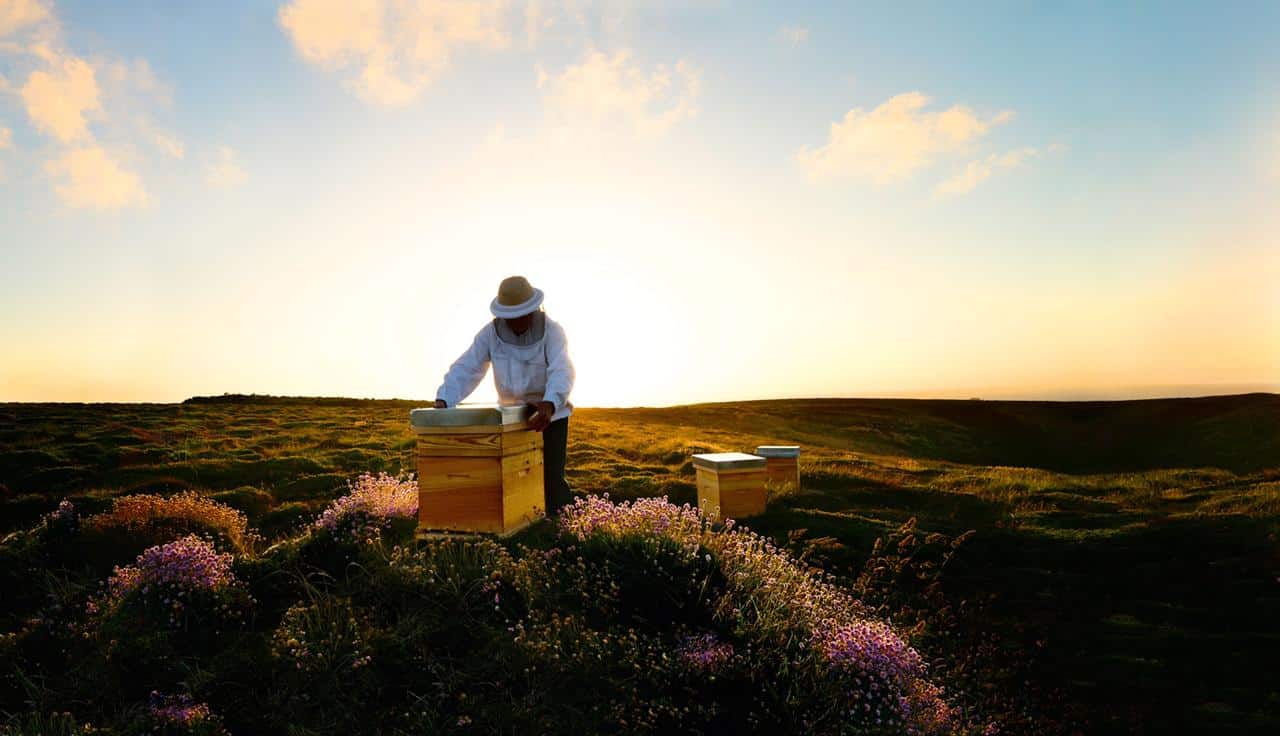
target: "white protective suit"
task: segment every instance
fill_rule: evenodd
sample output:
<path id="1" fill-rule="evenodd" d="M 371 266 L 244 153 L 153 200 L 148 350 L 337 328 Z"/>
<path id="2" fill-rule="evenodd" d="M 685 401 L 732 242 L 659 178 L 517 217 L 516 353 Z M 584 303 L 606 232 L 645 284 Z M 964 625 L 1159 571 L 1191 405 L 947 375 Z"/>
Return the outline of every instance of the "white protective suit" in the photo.
<path id="1" fill-rule="evenodd" d="M 552 421 L 570 416 L 573 408 L 569 398 L 575 378 L 574 368 L 568 354 L 566 337 L 562 326 L 546 317 L 543 338 L 526 346 L 513 345 L 501 340 L 492 321 L 477 333 L 470 347 L 452 364 L 435 396 L 451 408 L 473 392 L 483 378 L 488 367 L 492 362 L 495 385 L 501 404 L 551 402 L 555 408 Z"/>

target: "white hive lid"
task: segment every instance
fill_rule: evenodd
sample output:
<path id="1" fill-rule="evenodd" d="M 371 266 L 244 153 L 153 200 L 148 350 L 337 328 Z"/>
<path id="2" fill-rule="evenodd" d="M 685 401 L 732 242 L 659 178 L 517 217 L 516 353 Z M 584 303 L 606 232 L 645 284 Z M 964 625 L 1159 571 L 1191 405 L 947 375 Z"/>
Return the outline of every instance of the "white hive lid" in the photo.
<path id="1" fill-rule="evenodd" d="M 528 413 L 528 406 L 521 404 L 508 405 L 488 404 L 462 404 L 455 407 L 442 409 L 430 408 L 421 408 L 410 410 L 410 424 L 416 428 L 475 426 L 484 426 L 503 427 L 524 424 Z"/>
<path id="2" fill-rule="evenodd" d="M 800 447 L 797 445 L 763 445 L 756 448 L 755 454 L 767 458 L 798 458 L 800 453 Z"/>
<path id="3" fill-rule="evenodd" d="M 761 468 L 765 467 L 765 458 L 754 455 L 737 452 L 717 453 L 693 454 L 692 459 L 694 466 L 720 471 L 734 469 L 742 469 Z"/>

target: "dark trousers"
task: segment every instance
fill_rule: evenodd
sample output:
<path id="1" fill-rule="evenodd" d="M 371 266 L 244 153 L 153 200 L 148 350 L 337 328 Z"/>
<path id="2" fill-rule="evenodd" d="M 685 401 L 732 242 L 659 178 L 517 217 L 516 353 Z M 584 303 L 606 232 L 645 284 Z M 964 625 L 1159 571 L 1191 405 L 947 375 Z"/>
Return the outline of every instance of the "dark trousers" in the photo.
<path id="1" fill-rule="evenodd" d="M 544 486 L 546 509 L 548 516 L 555 514 L 564 506 L 571 503 L 572 495 L 565 473 L 569 416 L 550 423 L 543 432 L 544 450 Z"/>

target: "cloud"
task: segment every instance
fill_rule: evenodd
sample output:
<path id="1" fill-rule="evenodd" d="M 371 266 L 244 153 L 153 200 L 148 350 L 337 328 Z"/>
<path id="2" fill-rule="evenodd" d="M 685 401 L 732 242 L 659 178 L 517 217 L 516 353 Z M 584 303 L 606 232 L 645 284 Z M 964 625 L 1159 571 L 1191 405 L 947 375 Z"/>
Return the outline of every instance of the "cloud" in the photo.
<path id="1" fill-rule="evenodd" d="M 364 100 L 395 107 L 409 103 L 448 68 L 453 54 L 464 47 L 504 48 L 510 40 L 502 25 L 505 0 L 292 0 L 279 9 L 278 21 L 304 59 L 327 69 L 345 73 L 347 86 Z"/>
<path id="2" fill-rule="evenodd" d="M 999 171 L 1016 169 L 1030 160 L 1044 156 L 1058 156 L 1067 152 L 1068 146 L 1061 143 L 1052 143 L 1042 149 L 1025 147 L 1000 154 L 992 154 L 984 158 L 970 161 L 961 172 L 939 184 L 935 189 L 935 196 L 959 195 L 968 193 Z"/>
<path id="3" fill-rule="evenodd" d="M 807 42 L 809 34 L 809 29 L 805 27 L 795 26 L 788 26 L 780 29 L 779 34 L 780 38 L 791 45 L 797 46 Z"/>
<path id="4" fill-rule="evenodd" d="M 12 132 L 8 127 L 0 126 L 0 150 L 5 150 L 13 147 L 12 138 Z"/>
<path id="5" fill-rule="evenodd" d="M 248 175 L 240 164 L 237 152 L 229 146 L 220 146 L 218 150 L 214 161 L 207 166 L 205 172 L 206 183 L 216 189 L 232 189 L 241 185 L 247 180 Z"/>
<path id="6" fill-rule="evenodd" d="M 529 45 L 535 45 L 543 34 L 555 25 L 555 18 L 548 13 L 540 0 L 527 0 L 524 13 L 526 37 Z"/>
<path id="7" fill-rule="evenodd" d="M 991 177 L 998 170 L 1010 170 L 1016 168 L 1026 161 L 1039 156 L 1041 152 L 1034 148 L 1028 147 L 1001 154 L 992 154 L 983 159 L 971 161 L 959 174 L 940 183 L 935 190 L 935 195 L 958 195 L 970 192 L 979 184 Z"/>
<path id="8" fill-rule="evenodd" d="M 701 86 L 700 74 L 682 59 L 672 68 L 661 64 L 648 71 L 632 62 L 629 50 L 619 50 L 611 56 L 597 51 L 589 52 L 581 63 L 570 66 L 554 77 L 540 69 L 538 85 L 544 92 L 544 100 L 550 112 L 564 124 L 588 123 L 594 125 L 618 122 L 644 136 L 660 135 L 679 122 L 693 118 L 697 113 L 696 102 Z"/>
<path id="9" fill-rule="evenodd" d="M 815 149 L 801 147 L 795 158 L 813 179 L 863 179 L 879 185 L 907 179 L 920 170 L 930 166 L 940 157 L 962 153 L 991 129 L 1012 119 L 1014 113 L 1007 110 L 985 121 L 965 106 L 956 105 L 939 112 L 924 110 L 930 99 L 918 92 L 908 92 L 891 98 L 869 112 L 859 108 L 851 109 L 841 120 L 831 124 L 827 144 Z"/>
<path id="10" fill-rule="evenodd" d="M 110 210 L 147 204 L 147 195 L 137 175 L 125 169 L 99 146 L 90 146 L 69 150 L 59 158 L 46 164 L 46 169 L 51 176 L 62 179 L 63 183 L 54 186 L 57 194 L 69 206 L 105 210 Z"/>
<path id="11" fill-rule="evenodd" d="M 152 136 L 152 141 L 159 150 L 173 158 L 180 159 L 184 158 L 185 154 L 185 147 L 183 143 L 173 135 L 160 131 L 153 131 Z"/>
<path id="12" fill-rule="evenodd" d="M 44 167 L 55 183 L 55 192 L 64 203 L 74 207 L 114 209 L 145 204 L 148 196 L 135 166 L 124 164 L 99 143 L 99 134 L 137 157 L 136 143 L 145 143 L 169 158 L 182 159 L 186 150 L 179 137 L 156 126 L 151 117 L 156 108 L 171 105 L 172 88 L 159 79 L 145 58 L 126 60 L 107 57 L 82 58 L 67 47 L 64 30 L 49 0 L 0 0 L 0 53 L 14 78 L 0 77 L 0 93 L 11 92 L 20 99 L 34 130 L 54 141 L 55 149 Z"/>
<path id="13" fill-rule="evenodd" d="M 22 28 L 39 23 L 48 19 L 50 15 L 48 8 L 42 3 L 35 0 L 0 0 L 0 39 Z"/>
<path id="14" fill-rule="evenodd" d="M 54 137 L 62 143 L 70 143 L 90 139 L 87 115 L 101 111 L 101 102 L 94 67 L 82 59 L 72 56 L 55 59 L 49 70 L 38 70 L 31 73 L 21 91 L 28 115 L 38 130 Z"/>

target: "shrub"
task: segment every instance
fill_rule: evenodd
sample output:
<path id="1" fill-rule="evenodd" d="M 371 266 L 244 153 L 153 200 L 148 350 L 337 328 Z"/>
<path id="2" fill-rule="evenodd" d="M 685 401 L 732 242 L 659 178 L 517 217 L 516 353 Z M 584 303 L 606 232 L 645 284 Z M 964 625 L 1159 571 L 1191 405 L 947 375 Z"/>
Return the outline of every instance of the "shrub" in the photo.
<path id="1" fill-rule="evenodd" d="M 284 728 L 308 729 L 312 732 L 352 733 L 366 731 L 370 712 L 375 710 L 376 696 L 370 665 L 374 661 L 363 614 L 357 612 L 346 599 L 312 590 L 312 600 L 289 607 L 271 638 L 270 650 L 275 673 L 269 697 L 274 717 Z"/>
<path id="2" fill-rule="evenodd" d="M 249 530 L 247 519 L 242 512 L 192 491 L 187 491 L 170 496 L 142 494 L 124 496 L 116 498 L 110 511 L 89 517 L 82 522 L 82 546 L 86 562 L 97 565 L 120 563 L 150 547 L 163 544 L 185 535 L 196 534 L 210 538 L 223 550 L 239 553 L 249 552 L 257 541 L 257 535 Z"/>
<path id="3" fill-rule="evenodd" d="M 717 621 L 756 646 L 756 667 L 773 670 L 759 676 L 786 680 L 798 677 L 803 681 L 780 701 L 765 702 L 763 717 L 773 717 L 813 732 L 934 732 L 944 727 L 950 715 L 938 689 L 926 680 L 924 664 L 919 654 L 884 622 L 873 618 L 864 606 L 819 571 L 807 569 L 763 537 L 728 523 L 717 527 L 688 505 L 677 507 L 660 498 L 613 504 L 606 498 L 580 498 L 561 515 L 562 533 L 583 542 L 600 537 L 666 538 L 690 555 L 705 553 L 717 562 L 725 580 L 725 592 L 713 604 Z M 691 645 L 686 639 L 684 651 L 701 651 L 697 658 L 715 661 L 729 657 L 705 636 Z"/>
<path id="4" fill-rule="evenodd" d="M 358 541 L 367 541 L 380 535 L 383 530 L 391 527 L 393 523 L 416 519 L 418 511 L 418 485 L 412 476 L 399 477 L 381 473 L 377 475 L 363 474 L 349 488 L 349 493 L 331 503 L 315 522 L 315 527 L 340 537 L 345 536 Z"/>
<path id="5" fill-rule="evenodd" d="M 286 611 L 272 638 L 272 655 L 308 680 L 356 670 L 368 665 L 371 659 L 359 625 L 348 602 L 338 599 L 326 598 L 310 604 L 295 604 Z"/>
<path id="6" fill-rule="evenodd" d="M 221 553 L 208 541 L 190 534 L 175 541 L 149 548 L 139 555 L 134 565 L 116 568 L 103 593 L 88 603 L 87 610 L 91 620 L 107 628 L 113 623 L 147 628 L 207 634 L 209 626 L 216 635 L 225 627 L 241 623 L 251 601 L 245 589 L 232 572 L 233 555 Z"/>

